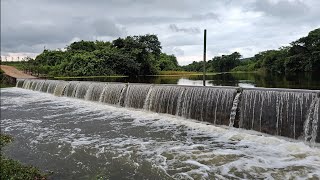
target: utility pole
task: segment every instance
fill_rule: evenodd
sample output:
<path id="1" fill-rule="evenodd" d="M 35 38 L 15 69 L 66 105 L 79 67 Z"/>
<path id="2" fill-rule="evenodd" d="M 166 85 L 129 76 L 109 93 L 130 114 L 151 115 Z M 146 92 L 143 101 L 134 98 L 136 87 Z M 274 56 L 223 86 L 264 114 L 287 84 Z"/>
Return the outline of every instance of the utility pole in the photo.
<path id="1" fill-rule="evenodd" d="M 204 47 L 203 62 L 203 86 L 206 86 L 206 29 L 204 29 Z"/>

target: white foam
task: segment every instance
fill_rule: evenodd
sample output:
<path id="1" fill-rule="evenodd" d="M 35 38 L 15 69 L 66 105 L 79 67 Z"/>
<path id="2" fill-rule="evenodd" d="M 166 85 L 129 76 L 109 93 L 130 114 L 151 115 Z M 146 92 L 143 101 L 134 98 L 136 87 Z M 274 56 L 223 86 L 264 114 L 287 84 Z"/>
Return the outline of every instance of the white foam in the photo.
<path id="1" fill-rule="evenodd" d="M 177 177 L 192 178 L 195 173 L 205 178 L 210 177 L 209 172 L 216 172 L 216 178 L 232 177 L 237 178 L 236 172 L 246 172 L 254 177 L 272 179 L 274 174 L 283 174 L 285 178 L 296 177 L 305 178 L 315 176 L 320 178 L 320 154 L 319 143 L 315 147 L 311 147 L 303 142 L 280 137 L 267 135 L 262 133 L 223 126 L 213 126 L 206 123 L 170 115 L 153 113 L 140 110 L 121 108 L 104 104 L 75 99 L 54 96 L 49 94 L 42 93 L 16 88 L 9 88 L 0 91 L 19 95 L 21 96 L 11 98 L 1 97 L 1 102 L 7 107 L 18 108 L 17 103 L 21 107 L 28 104 L 36 103 L 40 103 L 48 105 L 50 109 L 54 109 L 56 114 L 49 115 L 42 118 L 46 120 L 26 119 L 17 119 L 13 120 L 9 119 L 2 120 L 4 130 L 9 132 L 18 129 L 39 134 L 38 138 L 30 140 L 34 143 L 43 143 L 51 139 L 57 138 L 61 144 L 69 144 L 73 147 L 70 153 L 75 153 L 75 149 L 83 147 L 92 147 L 97 149 L 93 156 L 99 157 L 103 154 L 109 151 L 116 151 L 120 155 L 113 158 L 119 158 L 126 155 L 133 156 L 140 156 L 151 162 L 156 166 L 165 170 L 174 169 L 178 171 L 172 176 Z M 168 140 L 163 142 L 147 137 L 142 138 L 130 136 L 123 136 L 114 138 L 102 137 L 96 134 L 84 134 L 84 129 L 77 128 L 69 129 L 64 128 L 60 129 L 54 129 L 54 127 L 38 127 L 44 121 L 55 120 L 59 123 L 59 118 L 68 115 L 75 117 L 80 116 L 85 117 L 82 121 L 110 121 L 110 124 L 117 129 L 121 127 L 122 121 L 114 121 L 113 118 L 132 119 L 130 126 L 137 127 L 148 127 L 149 132 L 171 132 L 174 140 Z M 196 166 L 196 168 L 191 167 L 191 170 L 183 172 L 184 166 Z M 294 167 L 306 167 L 300 171 L 290 170 Z M 181 135 L 179 129 L 183 129 L 183 133 L 185 133 L 185 139 L 181 140 Z M 193 138 L 203 138 L 208 139 L 200 141 L 193 140 Z M 211 145 L 221 143 L 221 148 Z M 68 108 L 72 109 L 72 111 L 61 111 Z M 74 119 L 73 123 L 78 123 Z M 136 162 L 135 166 L 140 165 Z"/>

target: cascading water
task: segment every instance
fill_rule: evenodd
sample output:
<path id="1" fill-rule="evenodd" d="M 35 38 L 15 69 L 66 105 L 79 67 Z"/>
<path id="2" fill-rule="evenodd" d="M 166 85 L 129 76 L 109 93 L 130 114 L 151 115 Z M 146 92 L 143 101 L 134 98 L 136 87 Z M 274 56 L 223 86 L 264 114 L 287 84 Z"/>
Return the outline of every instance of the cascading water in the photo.
<path id="1" fill-rule="evenodd" d="M 155 86 L 151 88 L 146 99 L 144 109 L 152 111 L 161 113 L 165 113 L 182 116 L 186 118 L 196 119 L 198 120 L 205 121 L 217 124 L 222 124 L 226 125 L 229 124 L 228 118 L 232 104 L 232 101 L 236 93 L 236 89 L 234 88 L 223 89 L 203 87 L 190 87 L 168 86 L 163 86 Z"/>
<path id="2" fill-rule="evenodd" d="M 57 85 L 58 85 L 59 81 L 50 81 L 50 82 L 47 89 L 47 93 L 53 94 Z"/>
<path id="3" fill-rule="evenodd" d="M 318 97 L 313 99 L 308 112 L 307 118 L 304 124 L 304 133 L 305 141 L 309 141 L 313 143 L 316 142 L 320 142 L 320 126 L 319 122 L 320 116 L 320 97 Z"/>
<path id="4" fill-rule="evenodd" d="M 56 86 L 56 87 L 53 94 L 56 96 L 62 96 L 65 88 L 68 84 L 68 82 L 62 81 L 60 81 Z"/>
<path id="5" fill-rule="evenodd" d="M 99 101 L 101 94 L 106 84 L 104 83 L 92 83 L 89 87 L 87 91 L 84 99 L 86 100 L 95 101 Z"/>
<path id="6" fill-rule="evenodd" d="M 148 93 L 150 88 L 151 88 L 151 85 L 134 84 L 130 84 L 127 88 L 125 94 L 123 107 L 137 108 L 142 109 Z"/>
<path id="7" fill-rule="evenodd" d="M 45 82 L 45 80 L 39 80 L 37 84 L 36 85 L 36 86 L 34 90 L 36 91 L 40 91 L 43 86 L 43 85 Z"/>
<path id="8" fill-rule="evenodd" d="M 40 88 L 40 91 L 43 92 L 47 92 L 48 88 L 50 84 L 50 82 L 49 81 L 45 81 Z"/>
<path id="9" fill-rule="evenodd" d="M 29 89 L 32 82 L 31 80 L 25 80 L 27 81 L 23 81 L 23 83 L 22 88 L 27 89 Z M 18 80 L 18 82 L 19 82 L 19 81 Z"/>
<path id="10" fill-rule="evenodd" d="M 16 86 L 17 87 L 22 88 L 24 83 L 24 79 L 17 79 Z"/>
<path id="11" fill-rule="evenodd" d="M 30 89 L 33 90 L 35 90 L 36 87 L 39 82 L 40 81 L 33 81 L 31 84 L 31 85 Z"/>
<path id="12" fill-rule="evenodd" d="M 74 98 L 84 99 L 84 98 L 89 87 L 91 83 L 89 82 L 81 82 L 77 83 L 73 90 L 72 95 L 69 97 L 76 97 Z"/>
<path id="13" fill-rule="evenodd" d="M 77 98 L 94 101 L 126 107 L 143 109 L 160 113 L 165 113 L 208 122 L 219 125 L 226 125 L 255 130 L 274 135 L 279 135 L 297 139 L 304 137 L 306 141 L 316 142 L 320 142 L 319 111 L 320 97 L 314 91 L 306 90 L 270 89 L 263 88 L 247 89 L 243 89 L 240 93 L 236 87 L 198 87 L 166 85 L 133 84 L 115 83 L 87 82 L 70 81 L 72 82 L 49 80 L 30 80 L 18 79 L 16 86 L 22 88 L 51 93 L 60 96 L 64 96 Z"/>
<path id="14" fill-rule="evenodd" d="M 81 82 L 77 81 L 70 81 L 66 86 L 65 90 L 64 91 L 63 95 L 67 97 L 72 97 L 73 93 L 75 90 L 76 85 Z"/>
<path id="15" fill-rule="evenodd" d="M 231 110 L 229 122 L 229 126 L 232 127 L 234 127 L 235 123 L 236 116 L 237 114 L 238 106 L 241 94 L 241 92 L 238 92 L 235 97 L 233 103 Z M 236 126 L 238 127 L 238 123 Z"/>
<path id="16" fill-rule="evenodd" d="M 242 96 L 240 104 L 240 119 L 239 126 L 240 128 L 251 129 L 262 132 L 274 135 L 279 135 L 294 138 L 296 139 L 302 136 L 303 129 L 303 125 L 306 120 L 306 115 L 310 106 L 312 99 L 315 98 L 315 94 L 310 91 L 287 91 L 268 89 L 247 89 L 243 91 Z"/>
<path id="17" fill-rule="evenodd" d="M 151 88 L 150 88 L 145 101 L 143 109 L 147 110 L 162 113 L 166 113 L 175 115 L 177 111 L 178 104 L 178 100 L 181 95 L 181 94 L 185 89 L 184 87 L 166 86 L 155 86 Z"/>
<path id="18" fill-rule="evenodd" d="M 101 92 L 99 97 L 99 101 L 104 103 L 111 104 L 115 104 L 120 105 L 121 97 L 122 94 L 125 89 L 126 85 L 124 84 L 108 84 L 104 86 Z"/>

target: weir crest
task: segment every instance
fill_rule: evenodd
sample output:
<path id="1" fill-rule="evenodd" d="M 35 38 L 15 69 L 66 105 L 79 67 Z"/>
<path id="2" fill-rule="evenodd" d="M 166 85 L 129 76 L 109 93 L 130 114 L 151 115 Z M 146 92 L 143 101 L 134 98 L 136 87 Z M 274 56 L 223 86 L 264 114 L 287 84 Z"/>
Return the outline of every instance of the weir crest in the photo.
<path id="1" fill-rule="evenodd" d="M 16 86 L 21 88 L 50 93 L 55 95 L 76 98 L 124 107 L 142 109 L 159 113 L 165 113 L 206 122 L 218 125 L 223 125 L 248 129 L 270 134 L 288 137 L 296 139 L 303 139 L 310 143 L 320 142 L 320 99 L 318 90 L 299 90 L 289 89 L 255 88 L 219 87 L 209 87 L 166 85 L 144 84 L 109 83 L 99 82 L 73 81 L 44 80 L 28 79 L 18 79 Z"/>

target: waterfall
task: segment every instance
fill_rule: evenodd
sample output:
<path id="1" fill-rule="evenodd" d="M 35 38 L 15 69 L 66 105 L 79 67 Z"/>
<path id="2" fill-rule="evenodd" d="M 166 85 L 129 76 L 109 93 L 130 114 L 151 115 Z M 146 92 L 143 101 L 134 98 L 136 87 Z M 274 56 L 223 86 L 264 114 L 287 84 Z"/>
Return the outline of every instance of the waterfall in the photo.
<path id="1" fill-rule="evenodd" d="M 80 99 L 84 99 L 84 98 L 89 87 L 91 83 L 92 82 L 80 82 L 75 85 L 77 86 L 75 86 L 73 91 L 71 97 L 79 98 Z"/>
<path id="2" fill-rule="evenodd" d="M 232 106 L 229 120 L 230 124 L 229 125 L 230 127 L 234 127 L 236 117 L 238 108 L 238 106 L 240 98 L 241 92 L 238 92 L 235 97 L 233 101 L 233 105 Z"/>
<path id="3" fill-rule="evenodd" d="M 147 98 L 144 105 L 144 109 L 151 111 L 162 113 L 166 113 L 181 116 L 187 118 L 195 119 L 209 122 L 217 124 L 223 124 L 225 125 L 229 124 L 228 118 L 232 104 L 232 101 L 236 93 L 236 89 L 223 89 L 203 87 L 194 87 L 172 86 L 164 86 L 158 85 L 153 87 L 152 87 L 148 93 Z"/>
<path id="4" fill-rule="evenodd" d="M 74 91 L 75 91 L 75 88 L 78 83 L 81 83 L 78 81 L 70 81 L 66 86 L 64 91 L 63 94 L 64 96 L 69 97 L 74 97 L 72 96 Z"/>
<path id="5" fill-rule="evenodd" d="M 84 98 L 86 100 L 95 101 L 99 101 L 101 95 L 105 85 L 105 83 L 91 83 L 89 87 Z"/>
<path id="6" fill-rule="evenodd" d="M 36 86 L 34 90 L 36 91 L 40 91 L 43 86 L 45 82 L 45 80 L 39 80 L 36 85 Z"/>
<path id="7" fill-rule="evenodd" d="M 319 114 L 320 108 L 320 98 L 318 97 L 314 99 L 313 99 L 309 109 L 308 112 L 307 118 L 304 125 L 304 133 L 305 141 L 309 141 L 313 143 L 315 142 L 319 142 L 320 140 L 320 124 L 319 120 L 320 112 Z"/>
<path id="8" fill-rule="evenodd" d="M 111 104 L 115 104 L 120 105 L 121 97 L 122 94 L 125 89 L 126 85 L 124 84 L 106 84 L 102 90 L 101 94 L 99 98 L 99 101 L 104 103 Z"/>
<path id="9" fill-rule="evenodd" d="M 58 85 L 59 81 L 52 80 L 54 81 L 50 81 L 47 89 L 47 93 L 53 94 L 57 85 Z"/>
<path id="10" fill-rule="evenodd" d="M 31 80 L 25 80 L 23 83 L 22 88 L 26 89 L 30 89 L 30 86 L 32 82 Z"/>
<path id="11" fill-rule="evenodd" d="M 17 78 L 16 87 L 22 88 L 25 81 L 24 79 L 18 79 Z"/>
<path id="12" fill-rule="evenodd" d="M 124 99 L 124 103 L 123 106 L 126 107 L 137 108 L 142 109 L 147 96 L 148 92 L 151 87 L 151 85 L 137 84 L 131 84 L 127 87 Z"/>
<path id="13" fill-rule="evenodd" d="M 31 90 L 35 90 L 36 87 L 39 82 L 40 81 L 32 81 L 30 88 Z"/>
<path id="14" fill-rule="evenodd" d="M 240 104 L 240 118 L 239 127 L 241 128 L 250 129 L 274 135 L 279 135 L 294 138 L 296 139 L 302 136 L 303 129 L 303 125 L 306 120 L 306 116 L 307 112 L 312 100 L 316 95 L 310 91 L 297 91 L 291 90 L 287 91 L 267 89 L 247 89 L 243 91 L 242 96 Z"/>
<path id="15" fill-rule="evenodd" d="M 41 92 L 47 92 L 48 90 L 49 84 L 50 86 L 50 81 L 45 81 L 42 85 L 40 89 Z"/>
<path id="16" fill-rule="evenodd" d="M 142 107 L 146 110 L 162 113 L 166 113 L 175 115 L 178 104 L 179 91 L 180 92 L 184 90 L 184 88 L 182 87 L 168 86 L 155 86 L 150 88 L 146 99 L 144 103 L 144 107 Z"/>
<path id="17" fill-rule="evenodd" d="M 58 83 L 57 84 L 54 90 L 53 94 L 56 96 L 62 96 L 65 88 L 68 84 L 68 82 L 62 81 L 61 81 Z"/>
<path id="18" fill-rule="evenodd" d="M 99 102 L 118 106 L 142 109 L 159 113 L 165 113 L 192 119 L 209 122 L 213 124 L 230 126 L 253 130 L 274 135 L 284 136 L 296 139 L 304 138 L 307 142 L 320 142 L 320 121 L 320 99 L 319 95 L 320 91 L 283 89 L 253 88 L 255 89 L 245 88 L 241 89 L 234 87 L 208 87 L 165 85 L 115 83 L 66 81 L 27 79 L 18 79 L 16 86 L 21 88 L 50 93 L 59 96 L 63 96 Z"/>

